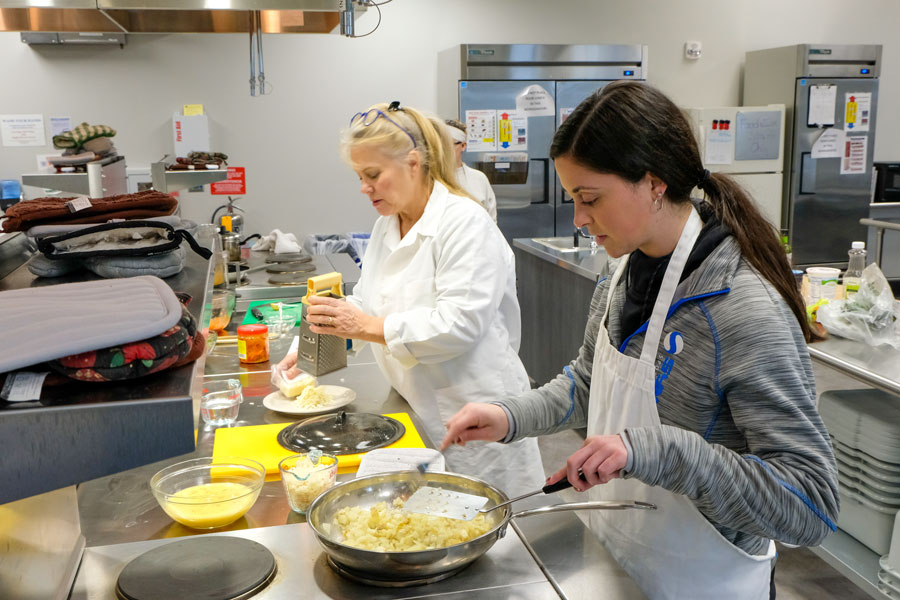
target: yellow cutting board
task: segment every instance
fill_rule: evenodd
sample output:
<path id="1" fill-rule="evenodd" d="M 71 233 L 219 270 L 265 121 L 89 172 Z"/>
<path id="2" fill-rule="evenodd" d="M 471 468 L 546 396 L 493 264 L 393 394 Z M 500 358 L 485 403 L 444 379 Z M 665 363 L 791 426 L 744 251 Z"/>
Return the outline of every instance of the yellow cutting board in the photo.
<path id="1" fill-rule="evenodd" d="M 281 459 L 296 453 L 281 446 L 277 439 L 279 431 L 295 423 L 277 423 L 275 424 L 216 429 L 214 436 L 213 459 L 219 459 L 229 456 L 250 458 L 264 464 L 268 479 L 279 479 L 278 464 Z M 393 413 L 383 415 L 395 419 L 404 425 L 405 433 L 398 441 L 386 447 L 391 448 L 425 448 L 424 443 L 407 413 Z M 364 453 L 338 456 L 338 473 L 351 473 L 356 471 Z"/>

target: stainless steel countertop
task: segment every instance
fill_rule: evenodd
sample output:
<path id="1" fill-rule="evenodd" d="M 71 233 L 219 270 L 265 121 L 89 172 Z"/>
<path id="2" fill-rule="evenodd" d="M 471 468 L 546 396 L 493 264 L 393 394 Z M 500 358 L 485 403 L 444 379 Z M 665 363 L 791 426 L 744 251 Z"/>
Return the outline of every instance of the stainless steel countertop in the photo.
<path id="1" fill-rule="evenodd" d="M 892 394 L 900 396 L 900 352 L 892 347 L 887 345 L 872 347 L 862 342 L 832 336 L 825 340 L 808 345 L 811 358 L 834 368 L 867 384 Z"/>
<path id="2" fill-rule="evenodd" d="M 559 251 L 537 242 L 530 238 L 513 239 L 514 246 L 530 254 L 547 261 L 595 282 L 609 273 L 608 256 L 603 248 L 594 249 L 584 248 L 577 251 Z"/>
<path id="3" fill-rule="evenodd" d="M 365 586 L 342 578 L 329 567 L 311 529 L 305 524 L 293 524 L 280 527 L 259 528 L 221 534 L 250 539 L 261 543 L 275 555 L 279 570 L 272 583 L 255 596 L 253 600 L 309 599 L 350 600 L 380 600 L 410 598 L 460 598 L 466 593 L 483 600 L 515 599 L 528 600 L 544 600 L 558 596 L 518 537 L 511 532 L 497 542 L 487 553 L 465 570 L 445 580 L 424 586 L 394 589 Z M 85 553 L 78 577 L 69 600 L 113 600 L 117 574 L 133 558 L 166 542 L 161 539 L 120 545 L 89 548 Z M 614 599 L 622 596 L 607 596 Z"/>
<path id="4" fill-rule="evenodd" d="M 122 567 L 132 558 L 172 538 L 197 535 L 233 535 L 258 541 L 274 552 L 280 571 L 271 585 L 254 597 L 261 600 L 300 597 L 330 599 L 459 598 L 462 592 L 487 600 L 566 598 L 583 600 L 602 598 L 631 600 L 645 597 L 574 513 L 558 513 L 514 521 L 504 538 L 467 569 L 442 582 L 404 589 L 389 589 L 358 585 L 340 577 L 325 563 L 325 556 L 303 516 L 290 511 L 280 480 L 267 481 L 254 507 L 235 523 L 212 534 L 187 528 L 167 517 L 150 493 L 149 479 L 157 470 L 180 460 L 211 455 L 214 435 L 200 430 L 195 452 L 81 484 L 78 489 L 82 529 L 88 544 L 70 598 L 74 600 L 114 599 L 114 581 Z M 322 383 L 348 386 L 358 393 L 357 399 L 348 410 L 372 412 L 407 412 L 427 445 L 433 447 L 420 422 L 404 400 L 384 379 L 367 346 L 357 355 L 348 357 L 348 367 L 319 378 Z M 245 392 L 237 426 L 294 421 L 290 416 L 275 413 L 262 406 L 262 398 L 273 390 L 268 363 L 240 365 L 233 345 L 216 349 L 207 359 L 205 378 L 238 377 Z M 287 351 L 292 335 L 271 342 L 271 357 L 276 362 Z M 236 313 L 233 321 L 240 322 L 244 314 Z M 341 474 L 338 479 L 351 479 L 353 474 Z M 549 504 L 560 499 L 547 498 Z"/>

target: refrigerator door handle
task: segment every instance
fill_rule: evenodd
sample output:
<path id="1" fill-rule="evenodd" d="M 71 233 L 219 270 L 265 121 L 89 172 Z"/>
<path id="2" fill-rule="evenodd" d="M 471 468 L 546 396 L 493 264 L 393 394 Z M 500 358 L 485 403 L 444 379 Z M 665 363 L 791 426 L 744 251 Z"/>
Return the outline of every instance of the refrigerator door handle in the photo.
<path id="1" fill-rule="evenodd" d="M 549 171 L 550 167 L 549 164 L 550 158 L 529 158 L 530 161 L 534 161 L 542 163 L 543 169 L 542 168 L 543 176 L 543 202 L 550 204 L 552 204 L 549 191 Z"/>
<path id="2" fill-rule="evenodd" d="M 815 194 L 816 180 L 816 159 L 812 158 L 810 152 L 801 152 L 800 175 L 800 181 L 799 194 Z"/>

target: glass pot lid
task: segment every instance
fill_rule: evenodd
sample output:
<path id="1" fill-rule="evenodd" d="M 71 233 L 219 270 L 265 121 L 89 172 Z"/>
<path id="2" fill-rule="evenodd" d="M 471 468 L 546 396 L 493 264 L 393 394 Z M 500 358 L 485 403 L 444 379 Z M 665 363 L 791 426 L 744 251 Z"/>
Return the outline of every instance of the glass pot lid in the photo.
<path id="1" fill-rule="evenodd" d="M 305 452 L 313 448 L 319 448 L 325 453 L 336 455 L 354 454 L 366 452 L 392 444 L 401 438 L 405 432 L 405 426 L 395 419 L 377 414 L 341 411 L 308 419 L 289 426 L 281 430 L 278 435 L 278 441 L 284 448 L 298 452 Z"/>

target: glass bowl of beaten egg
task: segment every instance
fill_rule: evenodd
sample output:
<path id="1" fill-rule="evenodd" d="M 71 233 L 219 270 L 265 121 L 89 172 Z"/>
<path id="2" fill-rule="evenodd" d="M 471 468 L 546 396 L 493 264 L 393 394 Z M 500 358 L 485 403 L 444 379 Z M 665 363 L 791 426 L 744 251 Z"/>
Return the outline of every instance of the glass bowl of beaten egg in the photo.
<path id="1" fill-rule="evenodd" d="M 206 457 L 176 463 L 157 472 L 150 480 L 150 486 L 154 496 L 164 511 L 178 523 L 196 529 L 212 529 L 229 525 L 243 516 L 255 503 L 265 482 L 265 468 L 260 462 L 244 458 L 218 458 Z"/>

